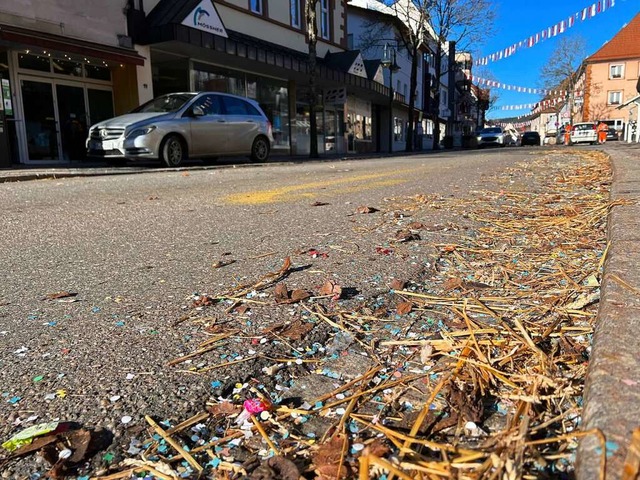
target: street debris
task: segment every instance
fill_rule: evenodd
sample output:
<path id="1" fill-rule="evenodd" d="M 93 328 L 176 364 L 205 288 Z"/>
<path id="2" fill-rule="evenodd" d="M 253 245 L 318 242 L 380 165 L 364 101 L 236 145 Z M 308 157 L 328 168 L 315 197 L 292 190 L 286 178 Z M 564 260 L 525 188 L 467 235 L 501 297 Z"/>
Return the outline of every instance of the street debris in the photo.
<path id="1" fill-rule="evenodd" d="M 582 396 L 606 250 L 605 226 L 609 210 L 623 201 L 610 202 L 608 192 L 611 171 L 606 156 L 596 152 L 551 152 L 505 173 L 503 190 L 473 192 L 473 201 L 428 194 L 390 200 L 379 212 L 386 222 L 376 226 L 391 242 L 363 253 L 365 261 L 385 261 L 409 257 L 416 245 L 429 245 L 431 254 L 422 256 L 420 264 L 396 277 L 374 279 L 382 287 L 368 297 L 324 271 L 322 281 L 303 285 L 300 265 L 308 261 L 309 249 L 282 256 L 278 268 L 256 279 L 223 288 L 220 294 L 197 293 L 190 299 L 193 316 L 185 316 L 176 327 L 195 322 L 204 339 L 181 356 L 167 360 L 166 367 L 200 378 L 213 392 L 200 413 L 186 419 L 157 419 L 145 411 L 146 430 L 133 429 L 124 452 L 128 457 L 93 479 L 110 480 L 147 476 L 160 479 L 205 478 L 268 480 L 310 478 L 318 479 L 561 478 L 571 472 L 578 439 L 591 434 L 600 439 L 605 456 L 605 439 L 596 431 L 580 431 Z M 453 220 L 445 226 L 429 222 L 428 213 L 445 209 Z M 58 461 L 68 463 L 83 450 L 65 437 L 71 456 Z M 527 178 L 534 186 L 525 189 L 513 179 Z M 122 418 L 122 424 L 132 422 L 132 414 Z M 358 234 L 367 236 L 371 230 L 363 227 Z M 627 461 L 637 471 L 637 458 Z"/>

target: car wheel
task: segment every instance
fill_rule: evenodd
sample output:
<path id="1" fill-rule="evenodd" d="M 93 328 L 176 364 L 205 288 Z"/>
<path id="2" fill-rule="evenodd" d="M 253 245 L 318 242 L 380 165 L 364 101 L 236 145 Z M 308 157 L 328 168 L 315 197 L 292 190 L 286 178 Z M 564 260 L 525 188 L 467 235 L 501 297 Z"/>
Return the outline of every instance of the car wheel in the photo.
<path id="1" fill-rule="evenodd" d="M 252 146 L 251 153 L 250 157 L 252 161 L 257 162 L 263 162 L 267 160 L 269 156 L 269 152 L 270 148 L 269 142 L 267 138 L 262 136 L 258 136 L 254 141 Z"/>
<path id="2" fill-rule="evenodd" d="M 170 135 L 165 138 L 160 149 L 161 153 L 161 158 L 165 165 L 169 167 L 179 167 L 187 157 L 186 146 L 181 138 L 177 135 Z"/>

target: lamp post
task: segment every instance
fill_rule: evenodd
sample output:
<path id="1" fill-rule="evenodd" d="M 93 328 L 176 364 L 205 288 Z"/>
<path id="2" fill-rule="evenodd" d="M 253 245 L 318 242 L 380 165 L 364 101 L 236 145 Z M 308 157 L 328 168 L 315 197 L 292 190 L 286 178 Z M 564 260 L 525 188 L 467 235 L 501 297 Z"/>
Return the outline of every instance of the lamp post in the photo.
<path id="1" fill-rule="evenodd" d="M 394 127 L 393 108 L 394 93 L 393 86 L 393 73 L 401 69 L 397 64 L 396 59 L 396 49 L 387 43 L 384 45 L 381 63 L 382 67 L 389 70 L 390 88 L 389 133 L 389 152 L 393 151 L 392 144 L 393 146 L 393 131 Z"/>

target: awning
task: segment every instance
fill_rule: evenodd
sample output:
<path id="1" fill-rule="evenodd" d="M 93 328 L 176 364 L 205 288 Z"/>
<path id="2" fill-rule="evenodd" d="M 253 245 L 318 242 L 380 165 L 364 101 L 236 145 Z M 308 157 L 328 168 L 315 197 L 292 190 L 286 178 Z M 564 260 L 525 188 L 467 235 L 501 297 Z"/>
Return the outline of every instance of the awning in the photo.
<path id="1" fill-rule="evenodd" d="M 131 49 L 110 46 L 62 36 L 25 29 L 8 25 L 0 24 L 0 41 L 4 41 L 27 46 L 36 47 L 68 53 L 72 53 L 116 62 L 143 66 L 145 58 L 139 55 L 135 50 Z"/>

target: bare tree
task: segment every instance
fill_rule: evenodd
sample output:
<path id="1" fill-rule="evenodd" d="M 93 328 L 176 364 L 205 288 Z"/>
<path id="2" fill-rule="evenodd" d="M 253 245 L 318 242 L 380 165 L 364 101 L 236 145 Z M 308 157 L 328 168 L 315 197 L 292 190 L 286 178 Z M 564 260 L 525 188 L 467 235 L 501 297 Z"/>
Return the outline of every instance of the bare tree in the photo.
<path id="1" fill-rule="evenodd" d="M 318 158 L 317 135 L 317 121 L 316 117 L 317 97 L 316 81 L 317 69 L 317 38 L 318 28 L 316 19 L 316 15 L 318 0 L 305 0 L 305 10 L 306 30 L 308 35 L 309 89 L 310 130 L 310 158 Z"/>
<path id="2" fill-rule="evenodd" d="M 382 1 L 377 11 L 386 15 L 376 15 L 376 19 L 371 21 L 366 25 L 365 32 L 359 40 L 358 46 L 364 51 L 380 48 L 380 42 L 397 44 L 398 49 L 406 51 L 411 62 L 408 125 L 406 138 L 405 151 L 414 151 L 414 128 L 416 99 L 418 80 L 418 63 L 421 57 L 421 49 L 428 43 L 429 35 L 428 22 L 429 18 L 428 9 L 431 0 L 398 0 L 394 1 Z M 392 90 L 393 85 L 389 85 Z"/>
<path id="3" fill-rule="evenodd" d="M 573 106 L 575 102 L 575 89 L 579 74 L 579 70 L 587 53 L 586 42 L 581 36 L 568 36 L 560 39 L 556 48 L 553 52 L 547 63 L 543 66 L 540 72 L 540 79 L 544 87 L 548 90 L 562 90 L 566 92 L 565 98 L 565 102 L 568 106 L 570 118 L 570 123 L 573 124 Z"/>
<path id="4" fill-rule="evenodd" d="M 454 62 L 449 62 L 445 65 L 444 60 L 448 53 L 446 46 L 448 41 L 455 41 L 457 51 L 474 51 L 481 43 L 491 36 L 494 29 L 495 12 L 493 3 L 489 0 L 433 0 L 429 2 L 429 17 L 434 36 L 431 47 L 434 53 L 434 66 L 435 72 L 432 86 L 436 111 L 431 113 L 434 123 L 434 149 L 438 149 L 438 140 L 440 136 L 439 110 L 440 100 L 440 90 L 444 79 Z"/>

